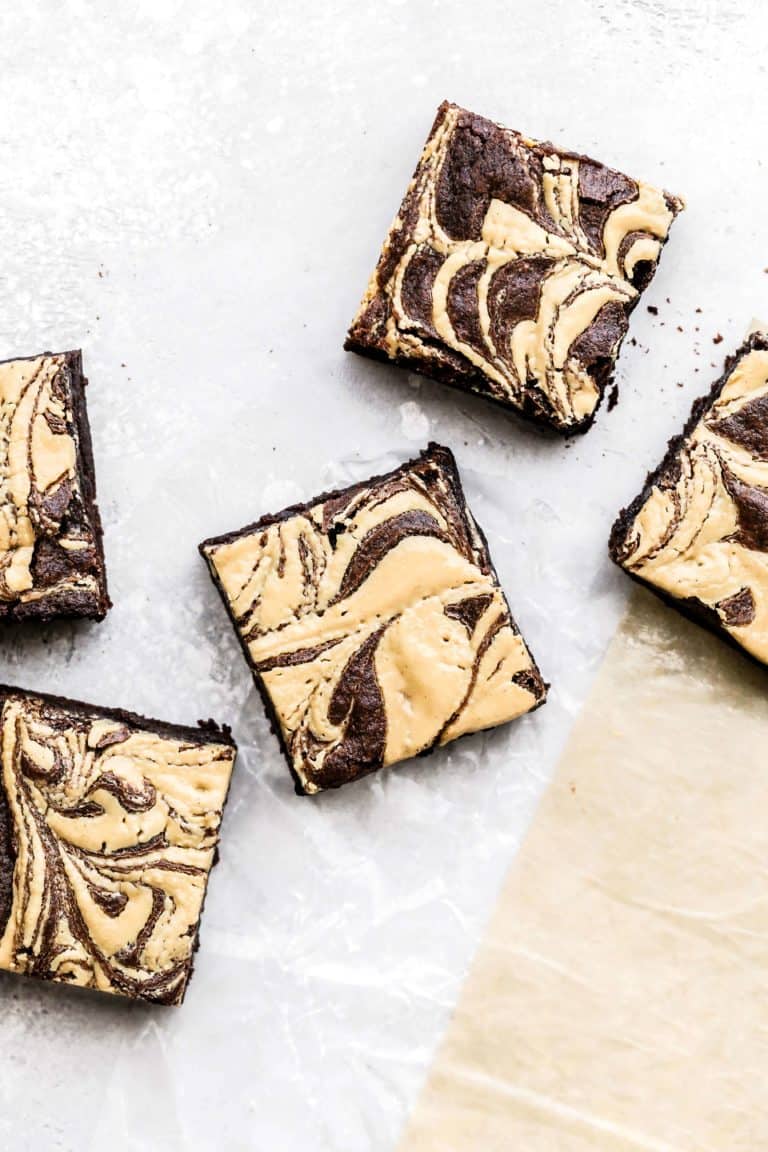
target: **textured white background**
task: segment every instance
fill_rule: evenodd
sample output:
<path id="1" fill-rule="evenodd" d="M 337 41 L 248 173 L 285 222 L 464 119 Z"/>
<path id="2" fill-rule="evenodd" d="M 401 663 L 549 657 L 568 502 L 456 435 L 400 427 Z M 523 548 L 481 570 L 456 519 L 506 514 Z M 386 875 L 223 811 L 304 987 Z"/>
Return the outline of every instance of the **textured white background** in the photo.
<path id="1" fill-rule="evenodd" d="M 152 1010 L 0 977 L 0 1147 L 11 1150 L 254 1150 L 268 1152 L 390 1152 L 422 1080 L 502 880 L 621 610 L 628 589 L 604 554 L 609 525 L 755 313 L 768 314 L 768 163 L 764 158 L 768 17 L 762 0 L 570 0 L 379 3 L 150 0 L 137 3 L 38 0 L 0 14 L 0 356 L 83 346 L 114 610 L 103 625 L 7 628 L 0 639 L 1 679 L 187 722 L 212 715 L 233 725 L 241 753 L 188 1001 L 179 1011 Z M 196 553 L 196 542 L 312 492 L 415 454 L 430 436 L 453 446 L 512 606 L 553 688 L 548 706 L 527 720 L 315 801 L 295 798 L 222 608 Z M 689 198 L 647 299 L 660 314 L 637 310 L 619 371 L 621 401 L 586 438 L 570 445 L 539 436 L 482 403 L 343 353 L 340 344 L 439 102 L 444 96 L 535 135 L 579 149 Z"/>

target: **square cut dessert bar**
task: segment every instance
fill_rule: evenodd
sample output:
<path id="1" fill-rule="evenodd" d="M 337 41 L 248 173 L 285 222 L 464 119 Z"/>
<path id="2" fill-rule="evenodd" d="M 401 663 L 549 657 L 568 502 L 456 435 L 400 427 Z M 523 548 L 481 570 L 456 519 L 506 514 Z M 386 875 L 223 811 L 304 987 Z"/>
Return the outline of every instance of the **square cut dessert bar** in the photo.
<path id="1" fill-rule="evenodd" d="M 197 728 L 173 726 L 124 712 L 0 686 L 0 970 L 163 1004 L 180 1004 L 190 978 L 209 873 L 216 856 L 219 828 L 237 750 L 228 733 L 210 722 Z"/>
<path id="2" fill-rule="evenodd" d="M 682 434 L 671 441 L 661 465 L 647 477 L 642 493 L 620 514 L 611 532 L 610 553 L 615 562 L 673 606 L 764 663 L 768 663 L 768 334 L 755 331 L 733 357 L 726 361 L 725 370 L 708 395 L 697 401 Z"/>
<path id="3" fill-rule="evenodd" d="M 611 377 L 630 313 L 652 278 L 672 221 L 684 205 L 682 200 L 628 177 L 590 158 L 530 139 L 447 102 L 442 105 L 345 343 L 345 349 L 396 363 L 460 389 L 478 393 L 567 435 L 588 430 Z"/>
<path id="4" fill-rule="evenodd" d="M 102 620 L 109 606 L 99 512 L 96 503 L 95 477 L 80 351 L 72 351 L 0 362 L 0 617 L 49 619 L 60 616 L 79 616 Z"/>
<path id="5" fill-rule="evenodd" d="M 300 794 L 335 787 L 471 732 L 504 723 L 544 703 L 547 688 L 512 617 L 493 568 L 485 540 L 467 508 L 451 451 L 432 443 L 420 457 L 387 474 L 266 517 L 240 531 L 205 541 L 200 547 L 231 616 Z"/>

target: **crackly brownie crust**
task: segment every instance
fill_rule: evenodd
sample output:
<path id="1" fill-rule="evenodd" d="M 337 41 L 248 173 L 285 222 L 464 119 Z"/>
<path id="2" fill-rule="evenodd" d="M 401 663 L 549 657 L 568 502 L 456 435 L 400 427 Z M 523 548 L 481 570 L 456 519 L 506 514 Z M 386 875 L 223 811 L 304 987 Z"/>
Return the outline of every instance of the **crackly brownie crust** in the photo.
<path id="1" fill-rule="evenodd" d="M 0 361 L 0 387 L 2 407 L 4 457 L 0 464 L 0 494 L 7 537 L 0 547 L 0 618 L 49 620 L 70 616 L 102 620 L 110 606 L 103 549 L 103 533 L 96 497 L 95 470 L 80 350 Z M 13 471 L 9 453 L 10 438 L 25 442 L 29 493 L 15 491 L 7 477 Z"/>
<path id="2" fill-rule="evenodd" d="M 587 431 L 608 387 L 630 314 L 653 275 L 671 223 L 684 204 L 681 199 L 648 187 L 587 157 L 527 138 L 447 102 L 441 105 L 419 163 L 345 343 L 345 349 L 395 363 L 464 391 L 475 392 L 541 425 L 566 435 Z"/>
<path id="3" fill-rule="evenodd" d="M 444 611 L 455 620 L 468 613 L 463 624 L 473 633 L 495 596 L 503 607 L 503 629 L 525 652 L 516 682 L 521 692 L 506 720 L 543 704 L 547 688 L 510 615 L 489 557 L 486 540 L 467 509 L 452 453 L 432 443 L 420 457 L 391 471 L 347 488 L 323 493 L 310 502 L 294 505 L 275 515 L 267 516 L 241 530 L 206 540 L 199 547 L 235 627 L 242 648 L 299 794 L 335 787 L 410 755 L 425 755 L 446 739 L 441 732 L 421 746 L 398 751 L 388 758 L 384 753 L 388 715 L 383 693 L 376 708 L 369 705 L 379 688 L 375 672 L 370 680 L 375 649 L 381 636 L 397 621 L 397 611 L 382 608 L 376 619 L 384 624 L 344 658 L 347 664 L 335 670 L 337 690 L 346 695 L 346 722 L 350 721 L 361 699 L 368 701 L 366 721 L 370 737 L 350 739 L 347 727 L 339 747 L 333 750 L 336 762 L 332 772 L 326 759 L 317 771 L 297 754 L 297 740 L 312 743 L 311 733 L 290 731 L 275 702 L 275 684 L 265 682 L 271 672 L 291 666 L 309 667 L 338 642 L 338 638 L 314 644 L 309 637 L 300 650 L 279 650 L 265 661 L 253 647 L 253 632 L 233 594 L 232 574 L 226 570 L 233 547 L 268 547 L 270 533 L 294 522 L 323 524 L 317 535 L 327 542 L 325 563 L 332 557 L 340 537 L 355 530 L 356 518 L 376 506 L 384 508 L 392 494 L 404 501 L 415 476 L 426 493 L 431 482 L 442 485 L 439 505 L 455 528 L 462 547 L 472 554 L 489 587 L 473 599 L 475 607 L 447 605 Z M 349 559 L 336 601 L 346 602 L 345 587 L 367 577 L 407 536 L 412 541 L 438 536 L 436 521 L 420 508 L 384 517 L 377 527 L 365 532 Z M 347 577 L 356 567 L 367 564 L 365 576 Z M 317 617 L 322 617 L 327 609 L 319 608 Z M 490 724 L 502 722 L 496 715 Z"/>
<path id="4" fill-rule="evenodd" d="M 695 581 L 681 578 L 677 595 L 654 579 L 654 573 L 635 562 L 640 545 L 638 519 L 658 493 L 670 494 L 669 521 L 655 551 L 658 558 L 670 549 L 675 530 L 684 519 L 686 493 L 697 481 L 695 454 L 708 439 L 708 454 L 716 464 L 717 478 L 722 484 L 721 505 L 733 504 L 734 530 L 713 543 L 760 554 L 768 551 L 768 468 L 763 478 L 766 484 L 746 484 L 737 474 L 744 465 L 744 452 L 756 467 L 768 460 L 768 402 L 760 392 L 768 383 L 768 334 L 756 330 L 725 363 L 724 370 L 708 392 L 696 400 L 682 432 L 670 440 L 660 466 L 648 473 L 640 493 L 617 517 L 610 534 L 609 553 L 615 563 L 665 603 L 758 663 L 768 663 L 768 645 L 747 635 L 757 616 L 758 600 L 762 601 L 763 589 L 746 583 L 713 601 L 696 593 Z M 675 559 L 686 553 L 679 547 Z M 708 511 L 701 524 L 712 518 Z"/>
<path id="5" fill-rule="evenodd" d="M 196 727 L 168 724 L 130 712 L 0 685 L 0 969 L 159 1004 L 181 1004 L 191 977 L 210 870 L 217 857 L 218 832 L 237 751 L 229 730 L 207 720 Z M 138 902 L 151 896 L 149 911 Z"/>

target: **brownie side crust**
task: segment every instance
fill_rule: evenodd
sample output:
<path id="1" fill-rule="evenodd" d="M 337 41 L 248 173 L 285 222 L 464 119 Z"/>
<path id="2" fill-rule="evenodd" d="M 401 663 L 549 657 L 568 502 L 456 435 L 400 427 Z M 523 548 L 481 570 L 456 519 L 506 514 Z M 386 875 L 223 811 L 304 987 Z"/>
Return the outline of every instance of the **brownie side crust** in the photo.
<path id="1" fill-rule="evenodd" d="M 669 231 L 651 224 L 655 234 L 629 228 L 616 255 L 623 271 L 602 286 L 610 297 L 581 331 L 575 332 L 569 352 L 592 382 L 594 401 L 582 415 L 562 416 L 535 377 L 523 379 L 515 396 L 486 373 L 491 338 L 502 360 L 507 339 L 518 323 L 536 319 L 540 296 L 559 259 L 570 251 L 584 272 L 593 267 L 592 280 L 584 279 L 584 289 L 593 290 L 598 262 L 606 257 L 602 233 L 611 214 L 652 192 L 673 219 L 685 205 L 679 198 L 653 190 L 586 156 L 524 137 L 445 101 L 440 107 L 423 152 L 361 306 L 347 334 L 345 349 L 420 373 L 462 391 L 476 393 L 537 424 L 566 436 L 587 432 L 612 380 L 615 363 L 627 330 L 629 316 L 654 274 Z M 486 291 L 490 333 L 480 323 L 478 296 L 485 258 L 475 242 L 471 259 L 454 277 L 448 289 L 447 304 L 454 340 L 435 326 L 433 288 L 444 258 L 438 250 L 448 234 L 453 245 L 480 240 L 484 216 L 494 199 L 513 206 L 519 215 L 508 227 L 517 229 L 521 218 L 550 231 L 559 249 L 551 254 L 542 240 L 540 252 L 528 255 L 526 249 L 494 275 Z M 547 187 L 553 163 L 569 176 L 578 169 L 578 225 L 574 231 L 569 207 L 556 222 L 549 209 L 561 211 L 560 194 Z M 435 199 L 435 225 L 444 231 L 435 241 L 421 215 L 426 187 Z M 432 172 L 433 154 L 442 147 L 448 121 L 453 122 L 441 167 Z M 652 221 L 659 205 L 650 205 L 645 222 Z M 480 352 L 482 370 L 469 356 Z M 393 298 L 399 293 L 398 313 L 393 314 Z M 394 287 L 396 276 L 402 276 L 401 288 Z M 538 238 L 526 241 L 535 248 Z"/>
<path id="2" fill-rule="evenodd" d="M 0 773 L 0 939 L 3 934 L 11 912 L 13 897 L 13 879 L 16 860 L 16 854 L 13 842 L 12 821 L 5 790 L 2 783 L 2 776 Z"/>
<path id="3" fill-rule="evenodd" d="M 317 504 L 335 502 L 347 502 L 367 489 L 408 474 L 417 465 L 430 459 L 435 459 L 452 474 L 457 483 L 459 478 L 457 466 L 452 452 L 447 448 L 434 442 L 429 442 L 426 448 L 418 456 L 386 472 L 374 475 L 369 479 L 346 486 L 326 490 L 309 500 L 290 505 L 276 513 L 264 515 L 240 529 L 207 538 L 198 546 L 198 550 L 207 561 L 206 551 L 223 544 L 230 543 L 242 537 L 253 534 L 261 529 L 290 519 L 297 515 L 307 514 Z"/>
<path id="4" fill-rule="evenodd" d="M 752 351 L 768 351 L 768 335 L 758 331 L 751 334 L 736 352 L 726 358 L 723 371 L 708 391 L 694 401 L 682 432 L 670 439 L 661 463 L 647 474 L 641 491 L 627 506 L 621 509 L 611 529 L 608 547 L 611 560 L 634 581 L 652 593 L 668 607 L 677 611 L 692 622 L 701 626 L 760 667 L 765 668 L 765 663 L 739 643 L 723 624 L 719 613 L 696 596 L 676 597 L 622 564 L 622 550 L 635 521 L 655 487 L 675 486 L 681 478 L 682 453 L 692 434 L 706 412 L 715 404 L 741 360 Z M 730 439 L 739 440 L 731 433 Z"/>
<path id="5" fill-rule="evenodd" d="M 243 529 L 208 539 L 200 545 L 200 550 L 236 631 L 247 664 L 250 668 L 272 730 L 278 739 L 282 753 L 291 773 L 297 794 L 304 795 L 308 792 L 295 768 L 293 757 L 284 737 L 282 725 L 271 696 L 260 673 L 258 662 L 254 660 L 214 561 L 213 554 L 217 547 L 257 533 L 273 525 L 307 514 L 319 505 L 346 507 L 360 494 L 402 478 L 407 478 L 420 468 L 422 480 L 432 464 L 449 478 L 453 513 L 461 522 L 463 529 L 480 559 L 481 566 L 499 589 L 499 582 L 489 554 L 486 538 L 472 516 L 464 500 L 455 459 L 449 450 L 431 442 L 418 458 L 407 462 L 388 472 L 348 487 L 324 492 L 307 502 L 293 505 L 276 514 L 265 516 Z M 345 683 L 349 681 L 347 694 L 351 700 L 363 698 L 368 691 L 366 680 L 370 673 L 365 661 L 345 670 Z M 529 710 L 533 711 L 544 703 L 549 685 L 543 679 L 534 659 L 531 655 L 525 688 L 539 697 Z M 323 783 L 323 788 L 342 786 L 347 777 Z M 357 770 L 352 778 L 356 779 L 370 771 L 375 771 L 378 765 L 374 761 L 366 771 Z M 434 744 L 420 751 L 419 756 L 429 755 L 438 745 L 437 739 Z M 508 623 L 516 636 L 520 631 L 511 615 Z M 471 631 L 474 620 L 470 615 L 465 622 Z M 465 609 L 456 609 L 456 619 L 460 618 Z"/>
<path id="6" fill-rule="evenodd" d="M 87 720 L 105 719 L 124 724 L 169 739 L 184 743 L 197 744 L 215 742 L 237 748 L 229 725 L 221 725 L 212 719 L 200 720 L 197 726 L 174 724 L 146 717 L 138 713 L 120 708 L 96 705 L 54 694 L 40 692 L 0 683 L 0 708 L 6 699 L 17 697 L 37 700 L 53 708 L 65 711 L 76 718 Z"/>
<path id="7" fill-rule="evenodd" d="M 112 605 L 109 595 L 103 540 L 103 528 L 97 500 L 96 480 L 92 438 L 86 403 L 86 390 L 88 382 L 82 372 L 82 352 L 78 350 L 66 353 L 73 367 L 73 401 L 82 483 L 82 488 L 86 514 L 92 529 L 96 548 L 99 586 L 99 603 L 97 613 L 92 619 L 101 620 Z"/>

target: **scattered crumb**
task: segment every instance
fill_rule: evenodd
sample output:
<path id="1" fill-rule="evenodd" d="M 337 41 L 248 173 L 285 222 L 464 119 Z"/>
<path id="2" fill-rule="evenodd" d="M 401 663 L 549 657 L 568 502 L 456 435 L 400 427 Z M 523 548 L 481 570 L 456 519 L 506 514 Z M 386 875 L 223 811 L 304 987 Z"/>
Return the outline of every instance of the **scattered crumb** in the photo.
<path id="1" fill-rule="evenodd" d="M 717 333 L 713 338 L 713 343 L 717 345 L 721 343 L 724 339 L 721 333 Z"/>
<path id="2" fill-rule="evenodd" d="M 677 383 L 677 387 L 679 388 L 683 388 L 684 386 L 683 382 L 678 381 Z"/>
<path id="3" fill-rule="evenodd" d="M 684 330 L 682 326 L 678 325 L 677 327 L 677 331 L 681 333 L 683 333 Z"/>
<path id="4" fill-rule="evenodd" d="M 702 309 L 699 307 L 698 306 L 695 310 L 697 314 L 701 314 L 702 313 Z"/>
<path id="5" fill-rule="evenodd" d="M 637 346 L 637 342 L 636 337 L 632 336 L 629 341 L 632 346 Z"/>
<path id="6" fill-rule="evenodd" d="M 647 310 L 650 314 L 654 315 L 658 315 L 658 307 L 653 305 L 648 305 Z"/>
<path id="7" fill-rule="evenodd" d="M 569 786 L 570 790 L 572 794 L 575 794 L 576 790 L 576 786 L 572 781 Z"/>
<path id="8" fill-rule="evenodd" d="M 611 412 L 615 407 L 618 402 L 619 396 L 619 387 L 618 382 L 614 382 L 613 386 L 608 396 L 607 407 L 608 412 Z"/>
<path id="9" fill-rule="evenodd" d="M 666 299 L 666 303 L 671 303 L 670 299 L 668 296 Z"/>

